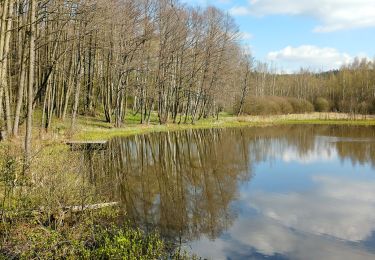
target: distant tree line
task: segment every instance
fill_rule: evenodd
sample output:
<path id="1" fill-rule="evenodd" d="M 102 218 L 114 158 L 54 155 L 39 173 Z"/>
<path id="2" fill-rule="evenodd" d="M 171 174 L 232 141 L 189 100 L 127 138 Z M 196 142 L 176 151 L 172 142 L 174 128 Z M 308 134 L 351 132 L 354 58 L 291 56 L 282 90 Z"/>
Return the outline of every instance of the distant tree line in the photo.
<path id="1" fill-rule="evenodd" d="M 242 88 L 249 88 L 246 92 L 246 103 L 243 97 L 236 98 L 235 111 L 250 114 L 278 114 L 299 113 L 315 111 L 320 112 L 339 112 L 357 114 L 375 114 L 375 63 L 366 59 L 360 59 L 356 58 L 352 63 L 342 66 L 339 70 L 317 73 L 302 69 L 298 73 L 290 74 L 277 74 L 275 69 L 264 63 L 256 63 L 251 73 L 251 79 L 248 85 Z M 241 108 L 241 104 L 246 105 L 245 111 Z"/>
<path id="2" fill-rule="evenodd" d="M 231 16 L 213 7 L 203 8 L 191 7 L 174 0 L 4 0 L 0 2 L 0 131 L 10 137 L 20 136 L 20 126 L 25 126 L 25 149 L 29 151 L 33 125 L 38 125 L 44 132 L 49 130 L 55 118 L 65 121 L 70 120 L 71 130 L 75 128 L 78 115 L 99 116 L 116 127 L 122 127 L 129 112 L 140 115 L 140 123 L 149 123 L 152 113 L 156 113 L 160 124 L 170 121 L 177 123 L 193 123 L 197 120 L 218 115 L 223 109 L 238 114 L 307 112 L 311 110 L 368 113 L 375 113 L 375 67 L 373 62 L 356 60 L 353 64 L 344 67 L 338 71 L 317 74 L 304 70 L 292 75 L 279 74 L 267 64 L 255 61 L 246 49 L 241 46 L 238 29 Z"/>

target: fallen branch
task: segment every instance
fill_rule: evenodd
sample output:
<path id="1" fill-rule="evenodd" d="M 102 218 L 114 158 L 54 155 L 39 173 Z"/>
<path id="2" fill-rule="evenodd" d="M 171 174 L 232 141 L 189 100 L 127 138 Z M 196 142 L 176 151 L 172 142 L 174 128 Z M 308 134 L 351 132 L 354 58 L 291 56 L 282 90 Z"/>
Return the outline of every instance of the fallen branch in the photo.
<path id="1" fill-rule="evenodd" d="M 95 210 L 104 208 L 109 207 L 117 206 L 120 203 L 116 202 L 112 202 L 108 203 L 103 203 L 87 205 L 75 206 L 68 206 L 64 207 L 64 211 L 77 212 L 79 212 L 87 210 Z"/>

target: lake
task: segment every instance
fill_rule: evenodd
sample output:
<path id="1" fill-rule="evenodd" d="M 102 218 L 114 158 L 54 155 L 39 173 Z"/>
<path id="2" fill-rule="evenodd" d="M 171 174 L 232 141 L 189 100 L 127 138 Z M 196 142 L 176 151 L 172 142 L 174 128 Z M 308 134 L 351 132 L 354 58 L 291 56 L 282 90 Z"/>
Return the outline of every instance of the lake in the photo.
<path id="1" fill-rule="evenodd" d="M 193 130 L 115 138 L 109 142 L 107 150 L 86 154 L 90 179 L 97 187 L 98 193 L 109 201 L 119 201 L 127 219 L 147 230 L 159 230 L 163 238 L 199 256 L 212 259 L 375 259 L 375 127 L 298 125 L 223 129 Z"/>

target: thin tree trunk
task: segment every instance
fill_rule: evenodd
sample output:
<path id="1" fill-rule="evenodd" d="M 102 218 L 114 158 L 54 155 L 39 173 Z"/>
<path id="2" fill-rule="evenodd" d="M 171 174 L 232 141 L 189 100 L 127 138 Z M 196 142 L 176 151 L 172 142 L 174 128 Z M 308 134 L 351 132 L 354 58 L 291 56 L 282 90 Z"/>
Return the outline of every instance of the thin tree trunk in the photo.
<path id="1" fill-rule="evenodd" d="M 12 24 L 13 5 L 14 1 L 10 1 L 8 5 L 6 0 L 4 6 L 4 10 L 2 20 L 2 24 L 1 33 L 4 34 L 1 38 L 0 49 L 1 54 L 0 59 L 1 64 L 0 71 L 0 104 L 1 102 L 0 109 L 1 109 L 0 116 L 3 111 L 4 107 L 3 106 L 3 99 L 5 96 L 5 118 L 7 131 L 8 135 L 12 134 L 11 118 L 9 88 L 7 79 L 8 69 L 9 44 L 10 40 Z"/>
<path id="2" fill-rule="evenodd" d="M 33 100 L 33 91 L 34 81 L 35 59 L 35 38 L 36 40 L 35 32 L 36 10 L 36 0 L 30 0 L 30 29 L 29 58 L 29 77 L 28 86 L 27 99 L 28 103 L 27 112 L 26 133 L 25 140 L 25 165 L 27 170 L 29 170 L 31 157 L 31 148 L 32 132 Z"/>
<path id="3" fill-rule="evenodd" d="M 78 49 L 78 64 L 77 66 L 78 70 L 78 74 L 75 79 L 75 85 L 74 102 L 71 120 L 71 131 L 73 132 L 75 131 L 76 123 L 76 119 L 78 111 L 80 94 L 80 87 L 81 83 L 80 80 L 82 67 L 81 64 L 81 48 L 79 44 Z"/>
<path id="4" fill-rule="evenodd" d="M 21 66 L 21 70 L 19 84 L 17 96 L 17 101 L 15 113 L 13 129 L 13 135 L 14 137 L 18 137 L 19 132 L 19 128 L 20 116 L 23 102 L 24 94 L 24 90 L 26 74 L 25 61 L 23 57 L 22 57 Z M 22 55 L 23 56 L 24 55 L 24 51 Z"/>

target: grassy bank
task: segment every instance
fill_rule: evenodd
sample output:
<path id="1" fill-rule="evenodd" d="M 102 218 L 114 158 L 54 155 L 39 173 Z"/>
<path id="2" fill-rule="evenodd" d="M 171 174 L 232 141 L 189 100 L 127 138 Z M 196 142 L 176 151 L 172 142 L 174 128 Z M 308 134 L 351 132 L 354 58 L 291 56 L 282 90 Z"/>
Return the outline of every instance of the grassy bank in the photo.
<path id="1" fill-rule="evenodd" d="M 120 128 L 116 128 L 111 124 L 104 122 L 92 117 L 80 117 L 76 133 L 69 138 L 76 140 L 107 140 L 116 136 L 127 136 L 154 132 L 173 131 L 177 130 L 194 129 L 217 128 L 237 127 L 256 126 L 282 125 L 289 124 L 304 124 L 339 125 L 355 125 L 368 126 L 375 125 L 375 116 L 355 116 L 347 114 L 331 113 L 313 113 L 309 114 L 298 114 L 271 116 L 247 116 L 237 117 L 226 114 L 222 114 L 218 120 L 213 118 L 199 120 L 195 124 L 173 123 L 169 123 L 165 125 L 159 125 L 155 115 L 148 126 L 139 124 L 139 118 L 134 116 L 129 118 L 124 127 Z"/>

